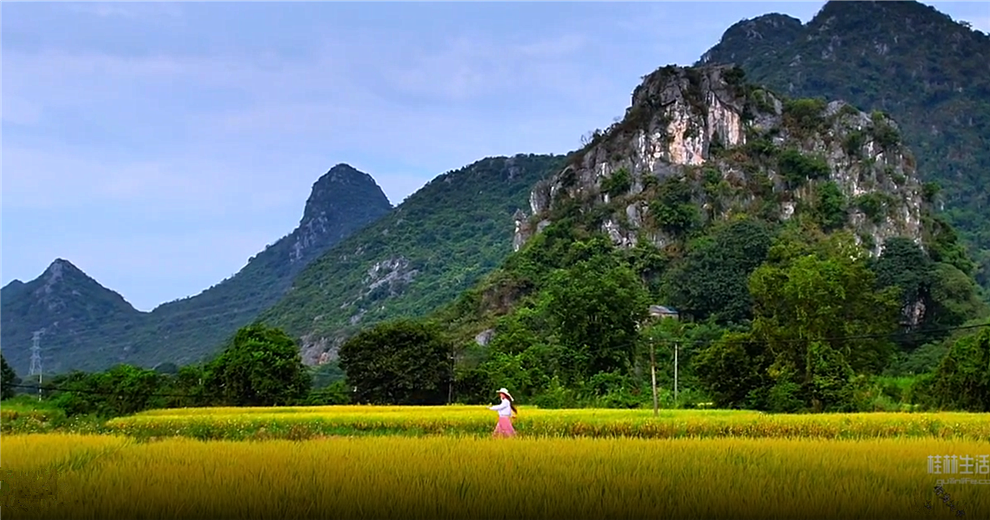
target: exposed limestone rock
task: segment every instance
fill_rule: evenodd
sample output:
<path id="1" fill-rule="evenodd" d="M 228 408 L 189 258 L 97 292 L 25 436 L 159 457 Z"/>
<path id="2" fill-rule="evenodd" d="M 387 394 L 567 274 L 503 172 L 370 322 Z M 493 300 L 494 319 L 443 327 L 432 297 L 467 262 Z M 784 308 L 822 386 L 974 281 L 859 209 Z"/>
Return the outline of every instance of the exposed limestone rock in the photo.
<path id="1" fill-rule="evenodd" d="M 541 229 L 552 220 L 555 208 L 568 199 L 577 200 L 585 212 L 604 204 L 614 211 L 599 220 L 601 229 L 619 246 L 631 247 L 644 238 L 661 247 L 672 238 L 656 225 L 650 209 L 653 194 L 645 188 L 672 178 L 691 184 L 692 199 L 704 219 L 725 219 L 738 212 L 764 212 L 766 203 L 775 206 L 778 219 L 787 220 L 803 207 L 814 202 L 823 183 L 833 180 L 849 203 L 847 226 L 876 254 L 889 236 L 908 236 L 921 243 L 922 190 L 910 153 L 895 143 L 882 143 L 878 136 L 896 132 L 896 124 L 884 116 L 866 114 L 838 100 L 823 106 L 814 101 L 786 104 L 768 91 L 742 83 L 738 70 L 719 66 L 692 68 L 664 67 L 649 75 L 635 91 L 624 119 L 603 132 L 596 130 L 587 146 L 573 155 L 567 168 L 534 186 L 530 199 L 532 217 L 517 213 L 514 246 L 517 251 L 533 234 L 531 222 L 540 222 Z M 821 173 L 827 165 L 824 175 L 795 182 L 793 171 L 784 171 L 788 158 Z M 607 193 L 604 185 L 622 169 L 629 174 L 629 188 L 623 193 Z M 868 197 L 882 202 L 879 214 L 867 215 L 860 206 Z"/>
<path id="2" fill-rule="evenodd" d="M 483 346 L 488 346 L 491 340 L 494 335 L 494 329 L 487 329 L 475 336 L 475 340 L 478 345 Z"/>

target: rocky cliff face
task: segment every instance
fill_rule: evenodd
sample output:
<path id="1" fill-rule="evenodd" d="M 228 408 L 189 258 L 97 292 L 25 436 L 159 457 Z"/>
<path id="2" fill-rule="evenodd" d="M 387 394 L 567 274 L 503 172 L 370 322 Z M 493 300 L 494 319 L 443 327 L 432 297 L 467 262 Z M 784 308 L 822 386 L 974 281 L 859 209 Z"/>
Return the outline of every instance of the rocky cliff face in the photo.
<path id="1" fill-rule="evenodd" d="M 930 5 L 909 1 L 886 2 L 876 1 L 849 2 L 828 1 L 808 23 L 775 13 L 741 21 L 728 28 L 718 43 L 701 57 L 699 65 L 738 65 L 752 82 L 773 88 L 792 97 L 823 97 L 827 99 L 842 99 L 863 110 L 882 109 L 900 123 L 905 144 L 915 153 L 922 180 L 937 182 L 941 187 L 934 216 L 948 220 L 969 246 L 969 252 L 980 267 L 973 274 L 985 288 L 990 288 L 990 189 L 990 142 L 990 58 L 990 36 L 959 20 L 955 20 Z"/>
<path id="2" fill-rule="evenodd" d="M 702 221 L 726 219 L 737 213 L 757 213 L 769 219 L 787 219 L 801 211 L 827 211 L 833 224 L 852 228 L 861 242 L 877 255 L 886 237 L 907 236 L 921 243 L 922 191 L 910 153 L 901 147 L 896 123 L 880 113 L 866 114 L 841 101 L 785 100 L 765 89 L 745 84 L 741 69 L 711 66 L 694 68 L 664 67 L 649 75 L 635 91 L 624 119 L 605 131 L 596 131 L 588 145 L 571 157 L 568 165 L 561 172 L 536 185 L 530 196 L 531 215 L 517 213 L 514 247 L 518 250 L 530 236 L 552 222 L 556 209 L 577 204 L 583 213 L 600 213 L 600 227 L 619 245 L 628 247 L 643 239 L 663 248 L 677 232 L 676 206 L 694 204 Z"/>
<path id="3" fill-rule="evenodd" d="M 391 204 L 373 178 L 368 174 L 357 170 L 346 164 L 337 164 L 315 182 L 305 207 L 299 226 L 288 238 L 291 243 L 288 260 L 293 264 L 303 262 L 322 253 L 330 246 L 364 225 L 377 220 L 391 209 Z"/>

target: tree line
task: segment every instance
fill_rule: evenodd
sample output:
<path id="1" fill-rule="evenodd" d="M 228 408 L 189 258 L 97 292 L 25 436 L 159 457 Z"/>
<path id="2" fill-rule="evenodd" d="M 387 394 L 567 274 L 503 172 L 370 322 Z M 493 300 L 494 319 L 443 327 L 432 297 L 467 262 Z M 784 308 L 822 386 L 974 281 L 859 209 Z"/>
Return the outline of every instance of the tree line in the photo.
<path id="1" fill-rule="evenodd" d="M 776 413 L 927 409 L 990 411 L 990 327 L 986 326 L 986 310 L 960 268 L 905 239 L 888 239 L 879 258 L 870 258 L 847 233 L 817 234 L 795 229 L 774 232 L 757 221 L 731 222 L 688 248 L 674 265 L 654 248 L 616 249 L 607 237 L 553 224 L 484 284 L 433 316 L 382 323 L 356 334 L 340 347 L 337 361 L 314 369 L 303 365 L 298 344 L 284 331 L 257 323 L 239 330 L 220 354 L 203 365 L 149 369 L 121 365 L 100 373 L 70 373 L 46 381 L 41 393 L 69 414 L 124 415 L 151 408 L 202 406 L 274 406 L 360 403 L 411 405 L 490 402 L 492 388 L 509 387 L 519 401 L 544 407 L 639 407 L 652 405 L 650 359 L 656 360 L 662 405 L 757 409 Z M 650 304 L 677 302 L 680 319 L 649 320 Z M 3 361 L 3 398 L 26 386 Z M 475 334 L 480 323 L 489 325 L 490 340 L 483 345 L 458 333 L 466 322 Z M 677 397 L 672 394 L 675 349 L 678 360 Z M 496 304 L 511 292 L 512 305 Z"/>

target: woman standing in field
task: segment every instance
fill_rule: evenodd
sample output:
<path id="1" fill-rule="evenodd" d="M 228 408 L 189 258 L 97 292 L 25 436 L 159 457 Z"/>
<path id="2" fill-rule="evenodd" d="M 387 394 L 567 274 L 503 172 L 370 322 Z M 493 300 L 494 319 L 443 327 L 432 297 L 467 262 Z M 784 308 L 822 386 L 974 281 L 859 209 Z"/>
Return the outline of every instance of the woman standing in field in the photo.
<path id="1" fill-rule="evenodd" d="M 497 411 L 499 416 L 497 424 L 493 434 L 494 437 L 513 437 L 515 433 L 511 420 L 512 414 L 518 414 L 511 395 L 506 388 L 503 387 L 498 391 L 501 401 L 499 405 L 489 407 L 490 410 Z"/>

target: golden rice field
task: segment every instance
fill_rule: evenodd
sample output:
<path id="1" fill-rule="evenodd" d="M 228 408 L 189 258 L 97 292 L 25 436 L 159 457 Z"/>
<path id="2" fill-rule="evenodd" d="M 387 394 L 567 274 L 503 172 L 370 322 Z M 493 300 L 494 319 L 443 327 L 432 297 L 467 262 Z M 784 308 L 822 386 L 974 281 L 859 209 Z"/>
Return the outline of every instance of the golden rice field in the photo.
<path id="1" fill-rule="evenodd" d="M 928 455 L 990 455 L 988 441 L 930 438 L 843 440 L 720 438 L 716 439 L 522 438 L 503 440 L 479 437 L 346 437 L 291 441 L 234 442 L 171 438 L 150 442 L 110 435 L 40 434 L 2 437 L 2 514 L 4 519 L 310 519 L 664 519 L 668 518 L 837 519 L 909 519 L 958 518 L 948 507 L 934 500 L 935 475 L 927 474 Z M 990 517 L 990 485 L 944 484 L 956 506 L 969 518 Z M 23 498 L 31 495 L 31 475 L 47 469 L 55 472 L 54 497 Z M 923 508 L 932 499 L 933 510 Z"/>
<path id="2" fill-rule="evenodd" d="M 775 415 L 746 411 L 702 410 L 668 410 L 653 418 L 651 410 L 585 409 L 548 410 L 522 407 L 514 423 L 521 436 L 530 437 L 631 437 L 646 438 L 725 437 L 849 439 L 911 437 L 927 437 L 990 440 L 990 420 L 986 414 L 960 413 L 886 413 Z M 138 437 L 159 437 L 180 436 L 208 440 L 283 439 L 298 440 L 331 435 L 487 435 L 494 427 L 495 417 L 485 406 L 452 406 L 420 407 L 335 406 L 282 408 L 216 408 L 155 410 L 109 421 L 105 426 L 107 432 Z"/>

